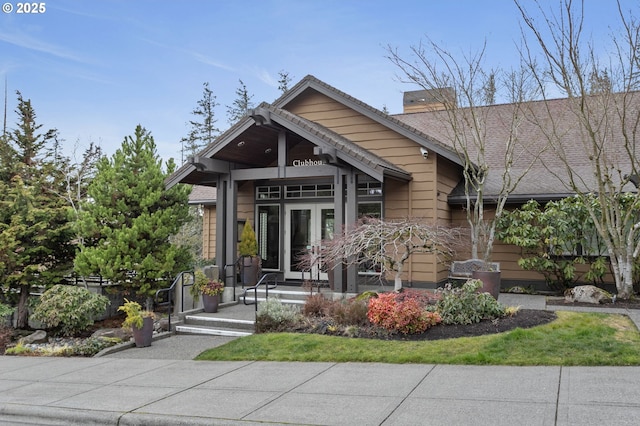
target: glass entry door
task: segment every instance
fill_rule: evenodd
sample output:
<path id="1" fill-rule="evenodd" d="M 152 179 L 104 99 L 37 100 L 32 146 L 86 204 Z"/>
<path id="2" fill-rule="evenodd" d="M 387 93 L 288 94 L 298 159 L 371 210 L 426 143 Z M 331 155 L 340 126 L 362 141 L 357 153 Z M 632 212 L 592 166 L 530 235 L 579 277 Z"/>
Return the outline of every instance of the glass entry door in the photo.
<path id="1" fill-rule="evenodd" d="M 321 262 L 321 241 L 333 238 L 335 218 L 333 204 L 296 204 L 285 206 L 285 268 L 284 275 L 286 279 L 300 279 L 327 280 L 328 275 Z M 310 253 L 311 264 L 305 266 L 299 265 L 300 259 L 305 253 Z"/>

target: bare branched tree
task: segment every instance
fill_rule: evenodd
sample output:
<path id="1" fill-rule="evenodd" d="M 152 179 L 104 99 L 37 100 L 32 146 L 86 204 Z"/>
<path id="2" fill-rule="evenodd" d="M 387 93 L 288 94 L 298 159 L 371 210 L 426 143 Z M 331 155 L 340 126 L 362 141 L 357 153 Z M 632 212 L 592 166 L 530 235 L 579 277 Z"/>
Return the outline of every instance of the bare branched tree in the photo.
<path id="1" fill-rule="evenodd" d="M 539 156 L 539 152 L 522 143 L 519 128 L 526 116 L 526 102 L 536 96 L 536 87 L 532 84 L 531 73 L 525 66 L 509 71 L 484 68 L 486 43 L 478 53 L 456 55 L 432 41 L 427 41 L 411 48 L 411 54 L 404 58 L 395 48 L 387 47 L 388 57 L 401 71 L 400 81 L 416 84 L 428 91 L 440 103 L 445 106 L 444 110 L 429 113 L 437 117 L 442 128 L 435 129 L 432 135 L 455 150 L 462 162 L 467 219 L 470 229 L 472 257 L 490 262 L 495 238 L 496 222 L 500 218 L 509 195 L 514 191 Z M 500 100 L 509 103 L 495 116 L 495 109 L 487 108 L 487 104 Z M 500 138 L 487 133 L 489 127 L 501 126 Z M 489 204 L 493 205 L 493 215 L 484 213 Z"/>
<path id="2" fill-rule="evenodd" d="M 341 235 L 337 235 L 331 240 L 323 241 L 322 262 L 328 265 L 347 265 L 374 264 L 384 277 L 388 272 L 394 274 L 394 289 L 399 291 L 402 287 L 402 275 L 404 271 L 405 264 L 412 254 L 423 253 L 435 255 L 442 258 L 452 258 L 460 241 L 462 229 L 427 223 L 420 219 L 412 218 L 401 220 L 386 221 L 381 219 L 366 217 L 355 226 L 344 231 Z"/>
<path id="3" fill-rule="evenodd" d="M 637 149 L 640 126 L 640 95 L 637 91 L 640 86 L 640 24 L 631 11 L 623 10 L 618 2 L 621 32 L 611 36 L 613 50 L 606 53 L 606 61 L 601 61 L 598 48 L 593 41 L 585 42 L 582 36 L 584 12 L 582 1 L 563 0 L 557 12 L 545 10 L 537 0 L 534 4 L 536 15 L 543 18 L 536 20 L 527 8 L 532 3 L 515 0 L 523 19 L 525 30 L 533 35 L 533 41 L 524 45 L 522 56 L 530 66 L 542 94 L 546 100 L 559 92 L 567 97 L 562 116 L 552 102 L 546 102 L 547 108 L 534 118 L 545 136 L 560 165 L 557 169 L 548 169 L 572 192 L 583 199 L 596 228 L 607 248 L 619 298 L 628 298 L 633 292 L 633 265 L 640 252 L 640 197 L 638 193 L 638 184 L 640 164 Z"/>

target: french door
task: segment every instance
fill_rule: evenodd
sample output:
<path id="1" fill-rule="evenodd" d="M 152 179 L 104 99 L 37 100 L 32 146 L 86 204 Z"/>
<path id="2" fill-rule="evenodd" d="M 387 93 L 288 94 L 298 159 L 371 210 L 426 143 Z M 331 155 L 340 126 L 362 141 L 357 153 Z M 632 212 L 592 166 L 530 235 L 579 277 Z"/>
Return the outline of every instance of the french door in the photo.
<path id="1" fill-rule="evenodd" d="M 320 258 L 322 248 L 321 241 L 333 238 L 334 226 L 335 221 L 333 204 L 290 204 L 285 206 L 285 225 L 284 246 L 285 266 L 284 275 L 285 279 L 312 279 L 327 280 L 328 276 L 321 263 Z M 299 266 L 300 258 L 306 253 L 310 253 L 312 260 L 310 267 L 303 267 Z"/>

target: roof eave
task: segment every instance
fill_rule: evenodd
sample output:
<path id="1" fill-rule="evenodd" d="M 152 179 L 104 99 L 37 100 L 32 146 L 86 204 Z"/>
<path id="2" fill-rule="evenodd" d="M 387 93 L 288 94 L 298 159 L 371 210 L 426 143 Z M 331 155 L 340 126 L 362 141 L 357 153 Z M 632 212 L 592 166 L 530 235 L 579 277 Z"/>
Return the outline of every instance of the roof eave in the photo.
<path id="1" fill-rule="evenodd" d="M 389 128 L 399 134 L 411 140 L 460 166 L 464 165 L 458 154 L 454 151 L 441 146 L 426 134 L 382 112 L 319 80 L 312 75 L 308 75 L 290 90 L 284 94 L 271 105 L 276 107 L 286 109 L 285 106 L 309 88 L 313 89 L 324 95 L 341 103 L 361 114 Z"/>

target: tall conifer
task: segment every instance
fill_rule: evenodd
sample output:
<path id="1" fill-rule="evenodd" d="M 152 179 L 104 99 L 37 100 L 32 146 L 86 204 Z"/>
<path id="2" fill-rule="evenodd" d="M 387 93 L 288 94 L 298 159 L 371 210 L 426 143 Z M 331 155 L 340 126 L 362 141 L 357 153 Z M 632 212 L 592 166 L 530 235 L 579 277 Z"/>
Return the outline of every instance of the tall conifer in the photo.
<path id="1" fill-rule="evenodd" d="M 82 275 L 98 274 L 109 280 L 123 285 L 125 289 L 140 296 L 152 296 L 158 288 L 166 285 L 161 279 L 171 278 L 191 264 L 190 256 L 186 248 L 173 246 L 169 240 L 188 218 L 188 194 L 191 189 L 182 185 L 166 190 L 164 184 L 164 178 L 175 170 L 173 159 L 168 162 L 164 172 L 162 162 L 157 154 L 154 139 L 148 131 L 138 125 L 133 136 L 127 136 L 121 146 L 111 158 L 102 158 L 98 164 L 98 171 L 88 189 L 89 201 L 85 202 L 80 213 L 80 229 L 84 242 L 75 260 L 75 270 Z"/>

